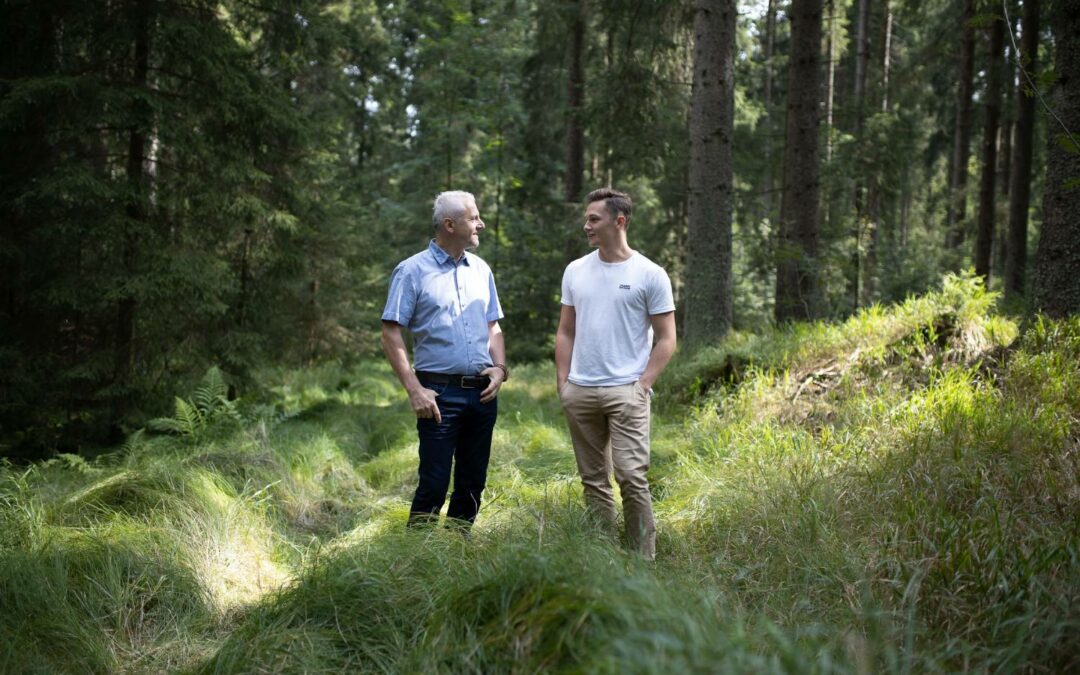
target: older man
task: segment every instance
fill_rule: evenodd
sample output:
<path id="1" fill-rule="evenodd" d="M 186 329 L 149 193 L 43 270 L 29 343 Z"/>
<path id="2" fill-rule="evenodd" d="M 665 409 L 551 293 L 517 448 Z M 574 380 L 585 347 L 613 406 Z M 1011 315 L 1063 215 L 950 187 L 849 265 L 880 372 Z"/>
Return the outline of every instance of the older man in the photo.
<path id="1" fill-rule="evenodd" d="M 485 484 L 493 430 L 497 415 L 497 393 L 508 375 L 503 336 L 498 321 L 503 317 L 491 271 L 485 262 L 467 250 L 477 248 L 484 225 L 472 193 L 454 191 L 441 193 L 435 200 L 433 217 L 434 235 L 427 248 L 397 265 L 392 275 L 386 306 L 382 315 L 382 349 L 407 393 L 416 416 L 419 439 L 419 482 L 410 508 L 409 525 L 436 521 L 446 497 L 453 468 L 454 488 L 447 511 L 448 521 L 468 527 L 476 518 Z M 402 328 L 412 333 L 415 369 L 411 368 Z"/>
<path id="2" fill-rule="evenodd" d="M 613 470 L 620 489 L 627 537 L 631 546 L 649 561 L 655 558 L 655 528 L 647 472 L 650 465 L 650 417 L 651 387 L 671 359 L 676 347 L 675 308 L 670 280 L 664 270 L 628 245 L 627 233 L 633 209 L 630 196 L 607 187 L 589 193 L 586 199 L 584 233 L 596 251 L 569 264 L 563 275 L 560 320 L 556 337 L 557 387 L 569 428 L 588 507 L 612 530 L 618 520 L 609 477 Z"/>

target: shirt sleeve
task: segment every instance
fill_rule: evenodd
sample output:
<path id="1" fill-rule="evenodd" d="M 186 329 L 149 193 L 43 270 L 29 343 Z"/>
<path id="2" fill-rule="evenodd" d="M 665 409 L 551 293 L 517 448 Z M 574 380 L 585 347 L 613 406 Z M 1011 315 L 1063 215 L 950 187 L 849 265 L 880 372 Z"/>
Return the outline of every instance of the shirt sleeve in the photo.
<path id="1" fill-rule="evenodd" d="M 504 317 L 498 297 L 493 275 L 489 269 L 488 269 L 489 303 L 488 302 L 486 319 L 489 323 L 494 321 L 498 321 Z"/>
<path id="2" fill-rule="evenodd" d="M 564 271 L 561 284 L 561 304 L 564 305 L 573 307 L 574 303 L 572 291 L 571 272 L 571 267 L 569 265 Z"/>
<path id="3" fill-rule="evenodd" d="M 647 298 L 648 302 L 648 314 L 653 315 L 664 314 L 675 310 L 672 287 L 669 276 L 663 269 L 658 267 L 649 285 Z"/>
<path id="4" fill-rule="evenodd" d="M 407 327 L 412 318 L 415 306 L 416 298 L 415 285 L 412 273 L 411 275 L 403 262 L 396 267 L 391 277 L 387 300 L 382 316 L 382 320 L 394 322 Z"/>

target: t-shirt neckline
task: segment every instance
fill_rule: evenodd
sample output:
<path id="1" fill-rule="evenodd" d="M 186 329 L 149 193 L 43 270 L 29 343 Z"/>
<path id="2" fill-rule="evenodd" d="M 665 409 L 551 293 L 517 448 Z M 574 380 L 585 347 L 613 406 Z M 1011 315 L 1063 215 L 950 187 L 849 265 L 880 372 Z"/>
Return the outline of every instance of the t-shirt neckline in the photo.
<path id="1" fill-rule="evenodd" d="M 620 266 L 631 262 L 638 254 L 638 250 L 632 250 L 630 256 L 624 260 L 617 262 L 609 262 L 602 259 L 599 254 L 599 248 L 594 253 L 597 261 L 601 264 L 607 266 Z"/>

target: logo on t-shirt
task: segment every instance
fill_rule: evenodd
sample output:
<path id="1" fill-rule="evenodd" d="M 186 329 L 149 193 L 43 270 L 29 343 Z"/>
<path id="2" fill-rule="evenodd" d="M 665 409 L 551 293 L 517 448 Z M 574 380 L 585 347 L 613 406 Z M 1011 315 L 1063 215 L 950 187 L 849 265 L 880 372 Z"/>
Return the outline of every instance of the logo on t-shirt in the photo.
<path id="1" fill-rule="evenodd" d="M 630 290 L 631 288 L 632 287 L 628 284 L 620 284 L 619 287 L 622 290 Z"/>

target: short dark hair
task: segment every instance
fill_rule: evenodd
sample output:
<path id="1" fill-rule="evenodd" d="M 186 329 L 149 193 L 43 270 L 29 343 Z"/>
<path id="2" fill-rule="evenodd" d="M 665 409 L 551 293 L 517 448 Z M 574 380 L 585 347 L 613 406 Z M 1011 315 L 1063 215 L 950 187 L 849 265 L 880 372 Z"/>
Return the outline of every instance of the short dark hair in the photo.
<path id="1" fill-rule="evenodd" d="M 598 201 L 603 201 L 607 210 L 613 219 L 622 214 L 626 220 L 626 225 L 628 228 L 632 213 L 633 207 L 631 197 L 627 194 L 609 187 L 605 187 L 594 190 L 587 195 L 586 200 L 586 204 L 590 204 Z"/>

